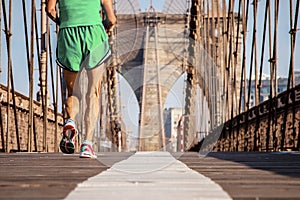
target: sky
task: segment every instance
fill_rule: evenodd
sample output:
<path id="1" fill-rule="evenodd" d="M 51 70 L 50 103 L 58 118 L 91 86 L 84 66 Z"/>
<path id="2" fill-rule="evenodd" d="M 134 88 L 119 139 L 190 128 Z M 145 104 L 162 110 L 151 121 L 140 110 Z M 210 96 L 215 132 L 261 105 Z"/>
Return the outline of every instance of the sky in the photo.
<path id="1" fill-rule="evenodd" d="M 22 5 L 21 0 L 12 0 L 13 4 L 13 15 L 12 22 L 13 20 L 12 37 L 12 60 L 15 85 L 16 90 L 28 96 L 29 87 L 25 49 L 24 31 Z M 288 1 L 280 1 L 279 20 L 279 36 L 278 40 L 279 44 L 278 53 L 278 75 L 282 77 L 287 77 L 290 51 L 289 28 L 289 5 Z M 7 60 L 5 36 L 3 31 L 1 33 L 1 54 L 0 62 L 2 70 L 0 74 L 0 82 L 6 85 L 7 83 L 6 79 L 7 75 Z M 296 49 L 295 53 L 296 57 L 295 65 L 297 70 L 300 70 L 300 59 L 298 59 L 300 54 L 300 35 L 298 31 Z M 261 29 L 263 22 L 263 11 L 261 8 L 265 1 L 261 0 L 259 3 L 257 23 L 258 29 L 259 30 Z M 34 82 L 35 92 L 39 91 L 38 82 L 38 73 L 37 56 L 35 50 L 35 73 Z M 26 10 L 29 35 L 30 33 L 30 0 L 26 0 Z M 164 4 L 164 0 L 153 0 L 153 5 L 157 11 L 161 11 Z M 142 11 L 147 10 L 150 5 L 150 0 L 138 0 Z M 248 36 L 248 44 L 251 40 L 252 26 L 253 22 L 252 17 L 249 17 Z M 262 32 L 263 31 L 258 31 L 258 54 L 260 59 L 261 53 L 261 44 Z M 174 101 L 174 97 L 169 97 L 167 104 L 168 107 L 176 106 L 181 103 Z M 56 39 L 51 42 L 52 48 L 52 55 L 55 56 Z M 52 37 L 55 36 L 54 26 L 51 26 Z M 175 87 L 182 88 L 183 81 L 178 83 Z M 40 0 L 36 0 L 37 9 L 40 9 Z M 269 74 L 269 70 L 266 66 L 263 71 L 264 73 Z M 5 0 L 7 12 L 8 10 L 8 4 L 9 0 Z M 2 19 L 1 27 L 2 31 L 4 28 L 3 18 Z M 252 16 L 252 7 L 250 7 L 249 16 Z M 49 89 L 51 93 L 53 92 L 49 82 Z M 247 51 L 250 52 L 250 45 L 248 45 Z M 300 26 L 300 18 L 298 21 L 298 29 Z M 51 81 L 50 72 L 49 74 L 48 80 Z M 40 14 L 40 10 L 37 13 L 38 19 Z M 273 12 L 271 16 L 275 16 Z M 40 23 L 38 20 L 38 28 Z M 266 47 L 266 51 L 268 51 L 268 47 Z M 265 59 L 265 63 L 267 63 L 267 59 Z M 125 83 L 123 87 L 127 87 Z M 249 66 L 249 59 L 248 62 L 247 66 Z M 249 75 L 249 70 L 247 70 L 247 71 Z M 248 58 L 250 58 L 249 54 Z"/>
<path id="2" fill-rule="evenodd" d="M 23 82 L 23 84 L 17 84 L 16 88 L 22 92 L 28 92 L 28 83 L 24 84 L 28 81 L 27 67 L 27 63 L 25 53 L 24 32 L 23 17 L 21 0 L 13 0 L 13 28 L 12 43 L 13 47 L 12 51 L 13 59 L 12 59 L 15 78 L 18 82 Z M 289 6 L 288 1 L 284 1 L 287 3 L 282 3 L 283 1 L 280 1 L 279 20 L 279 40 L 278 57 L 279 67 L 278 72 L 279 76 L 283 77 L 287 77 L 287 71 L 289 60 L 290 44 L 289 35 L 289 10 Z M 7 68 L 5 36 L 3 30 L 1 33 L 1 61 L 0 63 L 3 71 L 0 75 L 0 83 L 6 83 L 6 68 Z M 263 11 L 259 5 L 258 10 L 258 17 L 257 24 L 258 28 L 262 26 L 263 20 Z M 159 11 L 163 8 L 164 0 L 153 0 L 152 2 L 154 7 Z M 141 10 L 146 10 L 150 4 L 150 0 L 139 0 Z M 252 23 L 253 21 L 251 17 L 249 17 L 248 36 L 248 43 L 250 43 L 252 30 Z M 30 31 L 29 23 L 30 21 L 30 1 L 26 0 L 28 29 Z M 296 51 L 295 55 L 300 55 L 300 44 L 299 33 L 297 39 Z M 259 51 L 261 48 L 261 43 L 262 31 L 258 31 L 258 43 Z M 295 65 L 296 69 L 300 70 L 300 59 L 296 59 Z M 55 39 L 52 43 L 53 52 L 52 56 L 55 56 Z M 269 70 L 266 66 L 263 73 L 269 74 Z M 36 0 L 36 5 L 39 10 L 40 0 Z M 35 70 L 36 78 L 38 78 L 38 72 L 39 71 Z M 5 0 L 7 3 L 6 8 L 8 12 L 8 0 Z M 252 16 L 252 9 L 251 7 L 249 15 Z M 4 29 L 3 18 L 2 20 L 2 30 Z M 261 6 L 265 1 L 259 1 Z M 38 69 L 36 61 L 35 63 L 35 69 Z M 39 19 L 40 13 L 38 10 L 37 15 Z M 300 27 L 300 20 L 298 20 L 298 27 Z M 250 50 L 250 45 L 248 45 L 248 53 Z M 266 47 L 266 52 L 268 49 L 268 44 Z M 258 53 L 259 57 L 262 54 Z M 52 34 L 54 31 L 52 28 Z M 39 27 L 39 21 L 38 24 Z M 248 61 L 249 64 L 249 58 Z"/>
<path id="3" fill-rule="evenodd" d="M 12 61 L 14 78 L 16 83 L 15 84 L 16 90 L 26 95 L 29 90 L 29 86 L 27 68 L 27 61 L 25 51 L 25 39 L 24 32 L 23 13 L 22 9 L 23 9 L 21 0 L 13 0 L 13 14 L 12 19 L 13 23 L 12 28 Z M 0 74 L 0 82 L 5 85 L 7 85 L 7 56 L 5 36 L 3 31 L 1 33 L 1 51 L 0 64 L 2 71 Z M 30 0 L 26 0 L 26 9 L 28 29 L 29 38 L 30 36 L 30 14 L 31 2 Z M 35 49 L 35 57 L 36 59 L 34 64 L 35 68 L 34 77 L 35 82 L 37 82 L 39 76 L 38 71 L 37 55 Z M 153 0 L 153 5 L 158 9 L 156 10 L 161 10 L 163 6 L 163 0 Z M 38 23 L 38 29 L 40 29 L 40 20 L 39 22 L 40 14 L 40 4 L 41 0 L 36 0 L 37 13 Z M 142 10 L 147 9 L 150 5 L 148 0 L 139 0 L 140 5 Z M 52 55 L 55 56 L 56 41 L 52 39 Z M 52 37 L 54 37 L 55 29 L 52 24 L 51 29 Z M 9 3 L 8 5 L 9 0 L 5 0 L 7 13 L 8 13 Z M 37 83 L 33 86 L 35 86 L 35 93 L 39 90 Z M 2 28 L 0 29 L 4 30 L 4 20 L 2 17 Z M 51 80 L 51 76 L 47 79 Z"/>
<path id="4" fill-rule="evenodd" d="M 152 5 L 156 10 L 161 11 L 163 9 L 164 1 L 165 0 L 152 0 Z M 147 10 L 150 6 L 150 0 L 139 0 L 139 3 L 142 11 L 143 11 Z"/>

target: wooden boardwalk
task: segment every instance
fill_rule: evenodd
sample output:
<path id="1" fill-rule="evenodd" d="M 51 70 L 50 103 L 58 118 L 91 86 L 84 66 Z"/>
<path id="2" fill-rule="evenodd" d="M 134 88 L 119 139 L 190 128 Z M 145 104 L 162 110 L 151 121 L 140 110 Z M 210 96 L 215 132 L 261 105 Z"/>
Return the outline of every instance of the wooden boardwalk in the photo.
<path id="1" fill-rule="evenodd" d="M 189 167 L 210 178 L 220 185 L 233 199 L 254 200 L 261 199 L 276 200 L 283 199 L 287 200 L 296 199 L 300 199 L 300 153 L 211 153 L 200 159 L 197 153 L 186 153 L 179 159 L 183 162 L 186 163 Z"/>
<path id="2" fill-rule="evenodd" d="M 178 158 L 189 167 L 205 176 L 210 178 L 219 185 L 234 199 L 242 199 L 246 200 L 255 199 L 300 199 L 300 153 L 211 153 L 204 157 L 199 157 L 198 153 L 192 153 L 188 152 Z M 8 154 L 0 153 L 0 199 L 63 199 L 80 183 L 89 178 L 106 170 L 113 164 L 128 158 L 133 153 L 113 153 L 99 154 L 99 159 L 95 160 L 78 158 L 78 155 L 70 155 L 42 153 L 16 153 Z"/>

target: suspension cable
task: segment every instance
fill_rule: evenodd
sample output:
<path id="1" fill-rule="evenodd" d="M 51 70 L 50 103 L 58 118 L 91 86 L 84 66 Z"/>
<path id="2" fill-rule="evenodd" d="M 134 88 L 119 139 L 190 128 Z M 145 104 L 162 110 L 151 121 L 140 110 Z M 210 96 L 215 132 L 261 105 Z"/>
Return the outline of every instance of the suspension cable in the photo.
<path id="1" fill-rule="evenodd" d="M 30 62 L 29 49 L 28 34 L 27 21 L 26 6 L 25 0 L 22 0 L 23 14 L 23 19 L 24 27 L 25 37 L 26 53 L 28 68 L 28 75 L 30 72 Z"/>
<path id="2" fill-rule="evenodd" d="M 246 44 L 247 28 L 245 10 L 245 0 L 242 0 L 242 6 L 241 4 L 242 10 L 242 30 L 241 34 L 243 35 L 243 45 L 242 60 L 242 64 L 240 80 L 240 89 L 241 87 L 240 93 L 239 110 L 239 115 L 242 110 L 242 99 L 241 97 L 243 96 L 244 103 L 244 107 L 243 111 L 245 111 L 246 105 L 246 78 L 245 74 L 246 56 Z"/>
<path id="3" fill-rule="evenodd" d="M 261 52 L 260 69 L 260 74 L 258 87 L 259 91 L 259 96 L 261 92 L 262 82 L 262 77 L 264 62 L 264 55 L 265 49 L 266 35 L 267 23 L 268 13 L 268 9 L 270 5 L 270 0 L 266 0 L 265 10 L 264 17 L 263 34 L 262 41 L 262 45 L 261 49 L 262 53 Z"/>
<path id="4" fill-rule="evenodd" d="M 53 59 L 52 54 L 53 56 L 52 50 L 51 39 L 50 28 L 50 24 L 48 18 L 47 20 L 47 28 L 48 48 L 49 54 L 48 52 L 49 57 L 50 67 L 51 78 L 52 94 L 53 103 L 54 113 L 54 125 L 55 123 L 54 132 L 54 152 L 58 152 L 58 150 L 57 145 L 58 147 L 57 141 L 58 123 L 58 103 L 57 105 L 58 97 L 58 75 L 57 77 L 58 70 L 56 70 L 56 76 L 54 79 L 54 72 L 53 67 L 54 69 L 53 63 Z M 56 83 L 56 88 L 54 85 L 54 80 Z M 58 67 L 57 65 L 56 68 Z"/>
<path id="5" fill-rule="evenodd" d="M 233 1 L 229 4 L 231 5 L 230 12 L 230 16 L 228 21 L 230 21 L 230 26 L 228 34 L 230 34 L 229 47 L 229 52 L 228 57 L 229 55 L 228 62 L 228 67 L 229 71 L 228 72 L 228 76 L 230 84 L 230 89 L 229 93 L 231 97 L 230 99 L 231 103 L 231 115 L 230 119 L 233 119 L 235 113 L 235 109 L 236 91 L 236 63 L 235 65 L 234 60 L 232 57 L 236 55 L 236 48 L 233 52 L 234 42 L 234 32 L 235 28 L 234 17 L 234 10 L 235 0 L 231 0 Z"/>
<path id="6" fill-rule="evenodd" d="M 9 121 L 10 121 L 10 91 L 12 91 L 12 96 L 13 106 L 15 126 L 16 131 L 17 145 L 18 151 L 20 151 L 19 132 L 18 128 L 18 124 L 16 108 L 15 96 L 14 81 L 12 71 L 11 49 L 11 41 L 12 31 L 11 33 L 12 27 L 12 0 L 9 1 L 9 22 L 7 22 L 7 16 L 5 2 L 4 0 L 2 2 L 2 6 L 4 18 L 5 31 L 6 35 L 7 51 L 8 57 L 7 84 L 7 123 L 6 144 L 6 152 L 9 152 L 10 148 L 9 143 L 9 133 L 11 129 Z"/>
<path id="7" fill-rule="evenodd" d="M 187 87 L 187 72 L 188 64 L 189 64 L 187 59 L 186 59 L 188 55 L 188 42 L 191 42 L 191 39 L 189 38 L 189 34 L 188 34 L 190 26 L 189 23 L 191 19 L 191 0 L 186 0 L 186 11 L 185 20 L 184 41 L 185 51 L 184 49 L 183 64 L 183 69 L 182 69 L 184 73 L 183 76 L 184 81 L 183 82 L 183 86 L 182 90 L 183 92 L 182 101 L 181 99 L 183 106 L 185 102 L 186 92 L 185 88 Z M 183 143 L 185 142 L 180 140 L 184 140 L 184 137 L 181 137 L 182 131 L 180 128 L 177 137 L 177 151 L 180 150 L 182 151 L 183 150 L 181 146 L 179 150 L 179 144 L 181 144 L 182 141 Z M 183 107 L 182 105 L 182 115 L 184 115 L 185 109 L 184 105 Z M 182 117 L 181 119 L 183 119 Z"/>
<path id="8" fill-rule="evenodd" d="M 1 138 L 1 142 L 2 148 L 5 152 L 5 145 L 4 130 L 2 116 L 2 103 L 0 103 L 0 122 Z M 2 69 L 2 48 L 0 48 L 0 75 L 1 77 Z M 0 25 L 2 25 L 2 1 L 0 1 Z M 2 35 L 0 32 L 0 43 L 2 47 Z"/>
<path id="9" fill-rule="evenodd" d="M 289 33 L 290 33 L 291 37 L 291 47 L 290 60 L 289 73 L 287 91 L 289 92 L 291 89 L 291 84 L 293 88 L 294 86 L 294 53 L 296 37 L 297 26 L 299 9 L 299 0 L 297 2 L 295 16 L 295 22 L 293 27 L 293 18 L 292 14 L 293 12 L 292 7 L 292 3 L 290 0 L 290 27 L 291 29 Z M 285 137 L 287 129 L 287 122 L 288 110 L 289 98 L 289 94 L 286 98 L 285 105 L 285 111 L 283 123 L 283 129 L 281 137 L 280 148 L 282 151 L 284 148 L 285 144 Z M 292 127 L 294 140 L 296 136 L 295 129 L 294 121 L 295 123 L 295 111 L 294 109 L 295 95 L 292 95 L 292 108 L 293 112 L 292 119 Z"/>
<path id="10" fill-rule="evenodd" d="M 297 27 L 299 11 L 299 0 L 297 0 L 295 11 L 295 20 L 293 25 L 292 7 L 292 1 L 290 0 L 290 30 L 289 32 L 291 36 L 291 48 L 290 63 L 288 81 L 287 90 L 291 89 L 289 88 L 295 86 L 294 77 L 293 72 L 294 74 L 294 57 L 295 43 L 296 39 Z"/>
<path id="11" fill-rule="evenodd" d="M 43 85 L 41 75 L 42 73 L 41 58 L 40 56 L 36 56 L 38 57 L 39 75 L 40 76 L 39 80 L 41 95 L 42 99 L 41 97 L 43 112 L 45 111 L 45 103 L 46 105 L 45 99 L 47 99 L 43 97 L 45 96 L 43 89 L 42 90 Z M 37 55 L 40 55 L 40 51 L 39 38 L 38 28 L 36 12 L 34 13 L 35 17 L 35 22 L 36 44 Z M 44 139 L 46 138 L 43 138 L 43 150 L 45 150 L 44 147 L 45 149 Z M 37 145 L 35 142 L 35 147 L 37 151 Z M 34 137 L 36 137 L 36 133 L 34 131 Z M 43 114 L 45 114 L 44 112 Z M 44 125 L 45 127 L 45 124 Z M 44 136 L 44 133 L 43 134 Z"/>
<path id="12" fill-rule="evenodd" d="M 55 105 L 56 105 L 56 99 L 54 89 L 55 91 L 54 80 L 53 60 L 52 53 L 51 36 L 50 31 L 50 27 L 48 23 L 47 27 L 48 39 L 48 48 L 49 54 L 47 55 L 49 55 L 50 71 L 51 78 L 52 94 L 53 103 L 54 107 L 54 111 L 58 110 L 57 109 Z"/>
<path id="13" fill-rule="evenodd" d="M 257 8 L 257 0 L 254 0 L 253 11 L 254 20 L 253 23 L 252 40 L 251 54 L 250 63 L 249 81 L 248 88 L 248 100 L 250 101 L 251 88 L 252 84 L 252 76 L 253 64 L 253 60 L 255 56 L 256 52 L 256 19 L 255 21 L 256 17 L 257 13 L 256 14 Z M 249 110 L 249 105 L 250 107 L 249 103 L 248 106 L 247 110 Z M 256 88 L 256 83 L 255 86 Z M 256 101 L 255 104 L 256 106 Z"/>
<path id="14" fill-rule="evenodd" d="M 274 12 L 275 18 L 274 35 L 273 44 L 274 42 L 273 50 L 273 54 L 271 60 L 272 58 L 272 64 L 274 87 L 274 96 L 277 96 L 278 89 L 277 80 L 277 48 L 278 28 L 278 24 L 279 6 L 279 0 L 276 0 L 275 3 L 275 7 Z"/>
<path id="15" fill-rule="evenodd" d="M 237 67 L 238 52 L 239 46 L 239 39 L 240 29 L 240 25 L 241 19 L 240 21 L 241 15 L 241 5 L 242 5 L 241 1 L 239 1 L 238 6 L 238 17 L 237 15 L 238 20 L 237 25 L 236 38 L 236 42 L 235 51 L 233 52 L 234 56 L 234 63 L 236 69 Z M 242 88 L 241 84 L 240 86 L 239 97 L 238 101 L 239 99 L 239 105 L 236 100 L 237 111 L 236 114 L 240 114 L 240 103 Z M 235 72 L 235 81 L 238 78 Z"/>
<path id="16" fill-rule="evenodd" d="M 271 16 L 267 16 L 271 13 L 269 12 L 270 8 L 270 0 L 267 0 L 266 3 L 265 7 L 264 26 L 263 34 L 262 49 L 262 53 L 260 67 L 260 71 L 261 75 L 260 76 L 260 80 L 259 85 L 260 85 L 259 89 L 261 89 L 262 83 L 262 78 L 263 64 L 264 56 L 265 42 L 267 25 L 268 17 L 270 22 L 270 20 Z M 268 122 L 266 138 L 266 151 L 269 151 L 269 143 L 270 137 L 271 125 L 273 112 L 273 98 L 271 94 L 269 100 L 269 105 Z M 272 88 L 270 85 L 270 92 L 272 95 Z M 260 93 L 262 91 L 259 91 L 259 95 Z M 272 49 L 268 50 L 271 51 L 271 50 Z"/>

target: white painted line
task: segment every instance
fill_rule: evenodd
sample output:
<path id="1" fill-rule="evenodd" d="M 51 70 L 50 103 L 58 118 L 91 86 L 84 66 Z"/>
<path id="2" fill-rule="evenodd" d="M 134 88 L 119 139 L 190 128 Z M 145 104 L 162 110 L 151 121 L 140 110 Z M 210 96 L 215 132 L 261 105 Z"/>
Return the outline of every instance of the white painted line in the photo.
<path id="1" fill-rule="evenodd" d="M 183 163 L 177 160 L 167 152 L 138 152 L 127 159 L 115 164 L 109 169 L 81 183 L 68 195 L 66 199 L 99 199 L 108 200 L 112 199 L 145 200 L 155 199 L 156 200 L 174 200 L 179 199 L 206 200 L 214 200 L 231 199 L 227 193 L 217 184 L 210 179 L 189 168 Z"/>

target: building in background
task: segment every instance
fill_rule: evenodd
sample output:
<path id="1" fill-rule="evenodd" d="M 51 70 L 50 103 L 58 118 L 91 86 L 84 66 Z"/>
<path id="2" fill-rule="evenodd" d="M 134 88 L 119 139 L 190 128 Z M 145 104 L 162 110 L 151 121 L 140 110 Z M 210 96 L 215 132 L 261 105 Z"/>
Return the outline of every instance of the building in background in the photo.
<path id="1" fill-rule="evenodd" d="M 175 152 L 178 150 L 177 145 L 177 140 L 178 126 L 180 119 L 182 115 L 182 108 L 169 108 L 164 110 L 164 125 L 166 137 L 166 150 L 171 152 Z"/>
<path id="2" fill-rule="evenodd" d="M 260 94 L 260 103 L 265 101 L 269 99 L 271 91 L 270 90 L 270 86 L 271 82 L 270 81 L 270 77 L 266 75 L 263 75 L 262 78 Z M 277 93 L 278 94 L 287 90 L 288 78 L 284 78 L 280 77 L 277 80 L 278 84 Z M 251 82 L 250 98 L 249 103 L 249 108 L 252 108 L 255 104 L 255 82 L 253 79 Z M 300 84 L 300 71 L 296 71 L 294 74 L 295 78 L 295 85 Z M 247 83 L 249 83 L 249 80 L 247 80 Z"/>

